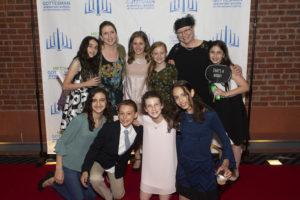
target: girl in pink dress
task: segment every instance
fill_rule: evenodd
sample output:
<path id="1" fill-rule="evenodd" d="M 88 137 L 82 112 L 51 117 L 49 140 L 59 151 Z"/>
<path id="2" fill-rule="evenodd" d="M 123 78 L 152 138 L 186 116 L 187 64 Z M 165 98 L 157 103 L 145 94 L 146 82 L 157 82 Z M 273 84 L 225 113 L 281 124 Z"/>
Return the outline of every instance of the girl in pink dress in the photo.
<path id="1" fill-rule="evenodd" d="M 134 100 L 138 107 L 139 114 L 141 110 L 141 98 L 143 94 L 147 91 L 146 80 L 149 65 L 150 57 L 147 53 L 150 47 L 148 39 L 146 34 L 142 31 L 135 31 L 130 38 L 128 50 L 128 55 L 126 69 L 126 74 L 124 79 L 123 86 L 124 99 L 129 99 Z M 141 165 L 141 161 L 140 148 L 135 153 L 135 161 L 134 165 L 132 169 L 135 172 L 139 172 Z"/>
<path id="2" fill-rule="evenodd" d="M 140 190 L 140 200 L 149 200 L 153 194 L 158 194 L 160 200 L 170 200 L 172 193 L 176 192 L 175 183 L 176 169 L 177 165 L 176 144 L 176 132 L 173 128 L 173 122 L 169 111 L 166 110 L 162 104 L 163 100 L 160 94 L 155 91 L 147 91 L 142 98 L 142 107 L 144 114 L 141 119 L 144 128 L 143 143 L 143 155 L 142 170 Z"/>

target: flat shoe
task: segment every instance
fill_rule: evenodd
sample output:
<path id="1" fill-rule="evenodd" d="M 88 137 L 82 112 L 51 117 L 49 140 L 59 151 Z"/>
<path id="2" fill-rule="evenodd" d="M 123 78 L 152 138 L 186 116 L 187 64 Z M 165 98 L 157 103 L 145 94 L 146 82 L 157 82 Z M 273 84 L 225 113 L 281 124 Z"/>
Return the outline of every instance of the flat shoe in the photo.
<path id="1" fill-rule="evenodd" d="M 50 171 L 46 171 L 46 176 L 39 181 L 38 184 L 38 191 L 42 191 L 44 188 L 42 186 L 43 183 L 50 178 L 54 176 L 54 173 Z"/>

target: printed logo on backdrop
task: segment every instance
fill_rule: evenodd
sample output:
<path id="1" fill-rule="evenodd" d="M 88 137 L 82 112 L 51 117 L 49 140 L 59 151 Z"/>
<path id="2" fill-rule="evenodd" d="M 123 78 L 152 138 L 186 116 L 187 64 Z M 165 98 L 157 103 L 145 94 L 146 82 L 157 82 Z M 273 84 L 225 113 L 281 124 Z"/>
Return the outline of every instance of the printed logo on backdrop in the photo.
<path id="1" fill-rule="evenodd" d="M 56 101 L 55 104 L 54 102 L 51 106 L 50 104 L 51 108 L 50 109 L 50 114 L 53 115 L 61 114 L 62 111 L 58 110 L 58 106 Z"/>
<path id="2" fill-rule="evenodd" d="M 145 33 L 147 36 L 150 46 L 155 42 L 154 38 L 148 33 L 147 32 L 147 31 L 142 30 L 142 28 L 140 25 L 140 30 L 138 31 L 142 31 L 145 32 Z"/>
<path id="3" fill-rule="evenodd" d="M 53 68 L 47 71 L 48 79 L 49 80 L 55 80 L 59 77 L 56 76 L 58 76 L 57 71 L 62 71 L 64 75 L 65 74 L 66 74 L 68 70 L 68 68 L 64 66 L 53 66 L 55 67 L 51 67 Z"/>
<path id="4" fill-rule="evenodd" d="M 85 14 L 95 14 L 99 16 L 103 13 L 107 13 L 110 14 L 112 13 L 111 0 L 86 0 L 85 7 Z"/>
<path id="5" fill-rule="evenodd" d="M 198 0 L 170 0 L 170 13 L 175 12 L 180 12 L 184 13 L 189 12 L 197 12 L 198 10 Z"/>
<path id="6" fill-rule="evenodd" d="M 130 10 L 148 10 L 155 9 L 155 0 L 126 0 L 127 9 Z"/>
<path id="7" fill-rule="evenodd" d="M 239 36 L 233 31 L 225 25 L 225 28 L 220 30 L 220 31 L 216 33 L 216 35 L 212 37 L 212 40 L 220 40 L 224 41 L 224 43 L 228 46 L 235 47 L 239 47 L 240 45 L 239 40 Z"/>
<path id="8" fill-rule="evenodd" d="M 71 38 L 67 37 L 69 36 L 63 33 L 65 32 L 60 32 L 58 28 L 57 27 L 56 32 L 53 32 L 52 35 L 51 34 L 47 40 L 46 38 L 46 48 L 47 50 L 56 49 L 58 51 L 60 51 L 64 49 L 72 49 L 72 43 Z"/>
<path id="9" fill-rule="evenodd" d="M 51 134 L 52 141 L 55 142 L 60 138 L 62 134 L 61 134 L 60 130 L 56 131 L 55 133 Z"/>
<path id="10" fill-rule="evenodd" d="M 238 8 L 242 7 L 243 0 L 212 0 L 213 6 L 215 8 Z"/>
<path id="11" fill-rule="evenodd" d="M 43 9 L 43 11 L 67 11 L 71 10 L 71 1 L 69 0 L 43 0 L 41 4 Z"/>

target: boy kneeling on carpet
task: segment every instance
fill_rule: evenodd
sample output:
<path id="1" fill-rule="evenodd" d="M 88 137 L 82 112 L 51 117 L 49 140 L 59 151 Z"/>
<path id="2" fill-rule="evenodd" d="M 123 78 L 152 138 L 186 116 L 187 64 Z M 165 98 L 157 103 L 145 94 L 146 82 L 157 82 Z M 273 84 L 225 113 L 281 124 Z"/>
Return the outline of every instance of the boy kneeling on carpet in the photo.
<path id="1" fill-rule="evenodd" d="M 131 100 L 124 100 L 119 104 L 118 113 L 119 120 L 111 123 L 106 123 L 99 132 L 92 145 L 91 145 L 84 162 L 82 166 L 82 171 L 81 182 L 84 187 L 88 187 L 87 182 L 90 173 L 90 182 L 94 190 L 106 200 L 121 199 L 125 193 L 123 177 L 125 173 L 132 149 L 138 148 L 142 140 L 143 130 L 142 126 L 137 127 L 132 124 L 137 117 L 137 105 Z M 106 171 L 110 185 L 110 189 L 105 185 L 103 174 Z"/>

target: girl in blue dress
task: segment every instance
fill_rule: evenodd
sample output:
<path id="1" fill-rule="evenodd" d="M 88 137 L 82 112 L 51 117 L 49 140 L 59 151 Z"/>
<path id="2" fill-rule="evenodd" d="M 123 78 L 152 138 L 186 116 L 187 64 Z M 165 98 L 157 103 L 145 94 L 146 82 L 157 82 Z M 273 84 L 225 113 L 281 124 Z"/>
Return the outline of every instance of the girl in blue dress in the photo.
<path id="1" fill-rule="evenodd" d="M 220 120 L 215 112 L 211 110 L 195 95 L 195 91 L 187 81 L 181 80 L 175 83 L 172 90 L 172 95 L 178 107 L 178 110 L 175 115 L 174 123 L 175 127 L 180 133 L 176 139 L 176 146 L 178 159 L 178 163 L 176 176 L 177 190 L 179 194 L 179 200 L 197 199 L 206 200 L 214 200 L 219 199 L 220 195 L 217 185 L 216 175 L 223 174 L 228 180 L 230 177 L 232 172 L 228 169 L 234 169 L 236 168 L 233 154 L 229 139 L 227 136 Z M 210 148 L 213 132 L 217 134 L 223 145 L 223 153 L 219 163 L 217 170 L 211 154 Z"/>

